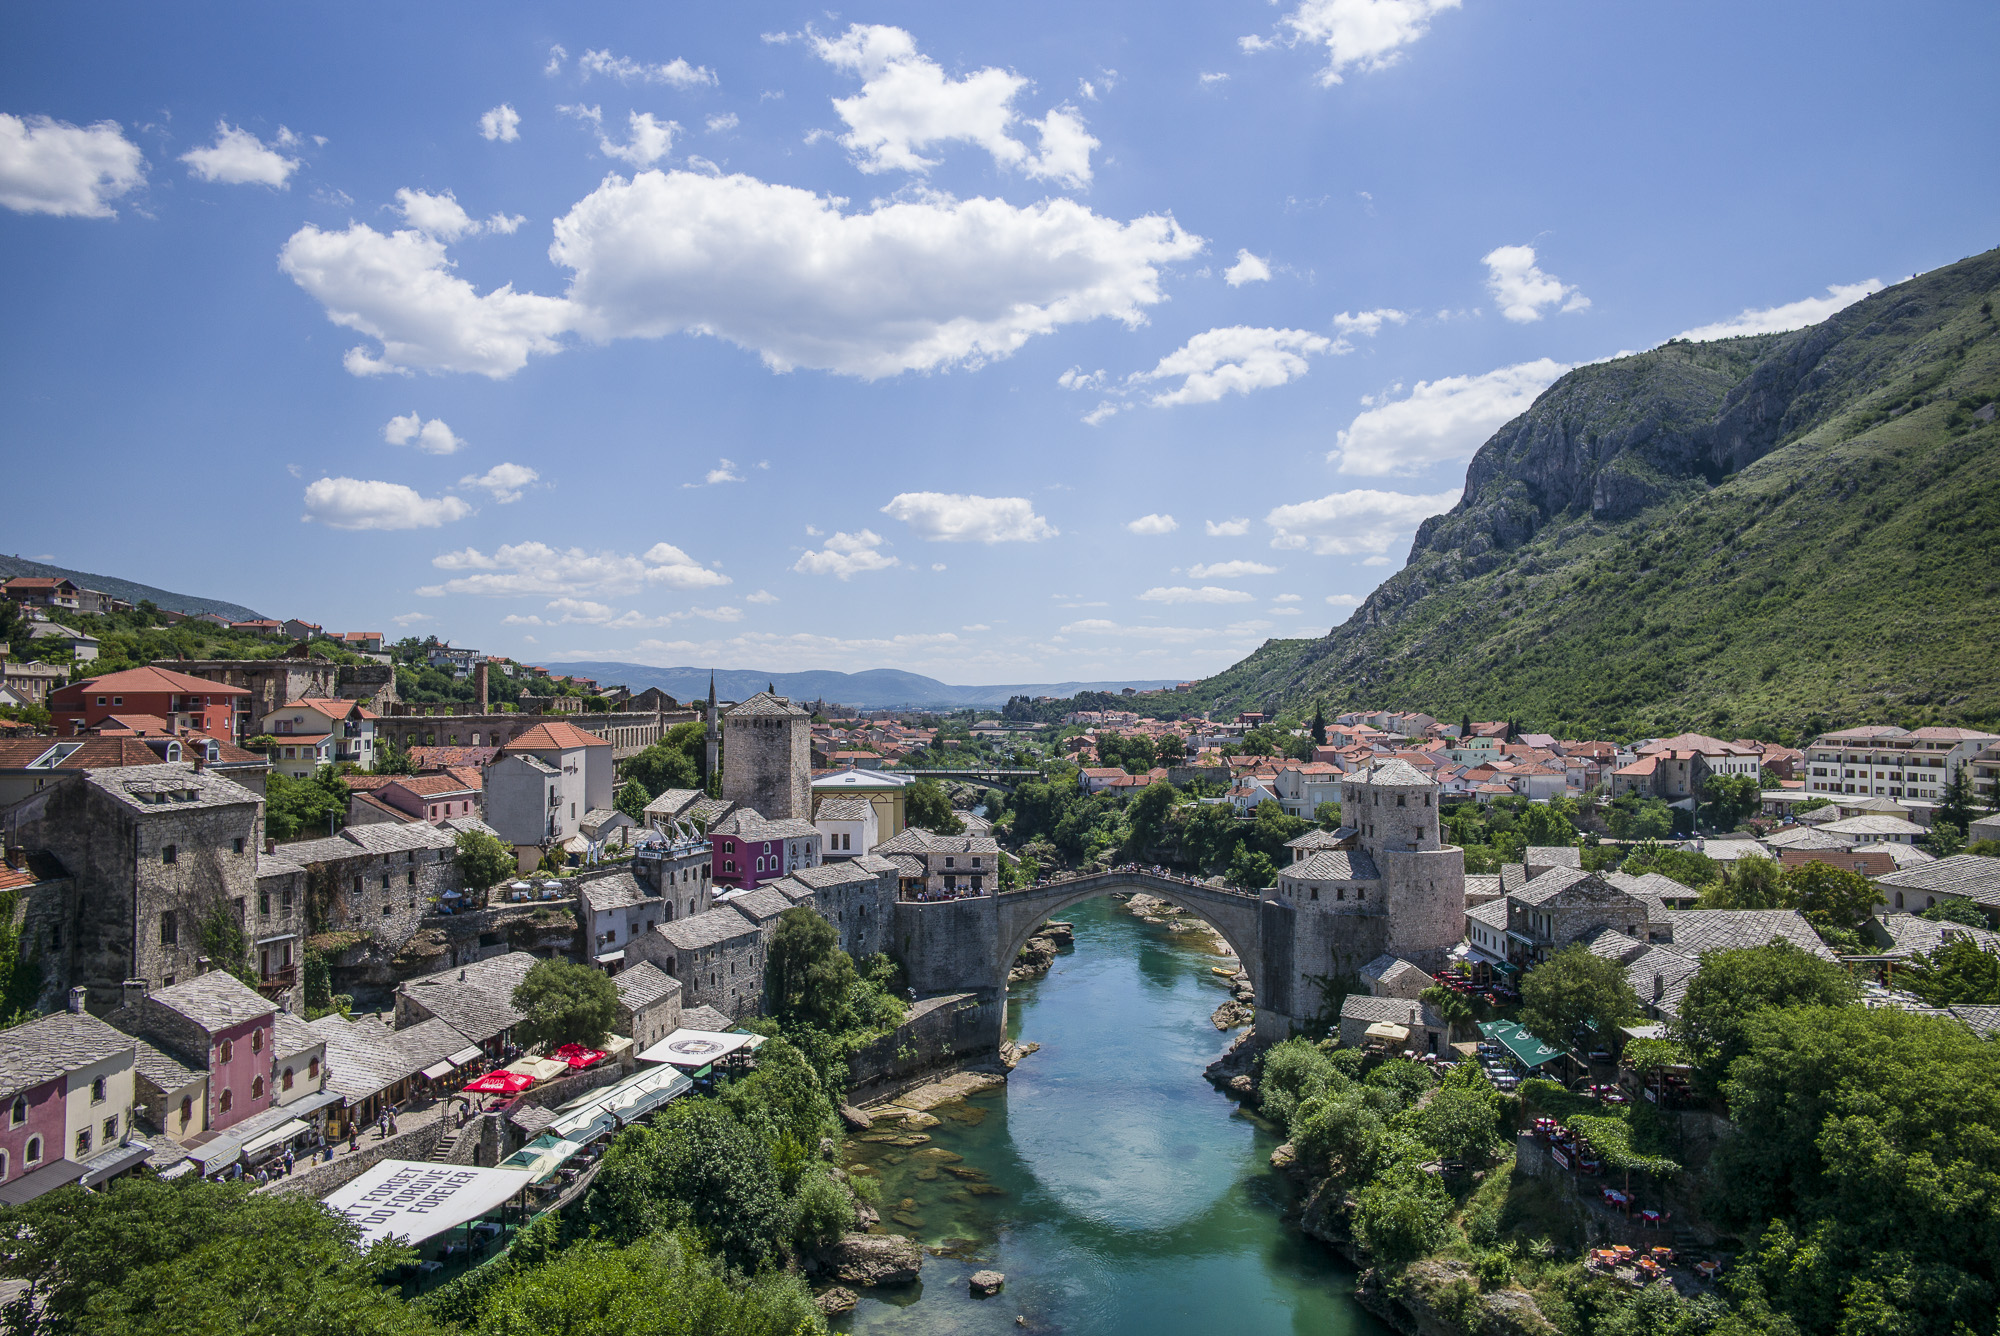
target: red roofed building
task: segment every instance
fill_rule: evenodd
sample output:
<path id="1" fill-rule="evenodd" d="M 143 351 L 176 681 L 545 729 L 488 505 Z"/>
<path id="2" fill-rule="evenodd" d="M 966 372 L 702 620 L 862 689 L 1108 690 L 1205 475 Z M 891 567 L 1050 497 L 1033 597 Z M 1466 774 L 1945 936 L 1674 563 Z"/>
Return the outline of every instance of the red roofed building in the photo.
<path id="1" fill-rule="evenodd" d="M 234 739 L 235 701 L 250 694 L 243 688 L 230 686 L 150 665 L 86 679 L 52 691 L 48 702 L 57 735 L 70 735 L 115 715 L 153 715 L 175 731 L 200 732 L 219 739 Z"/>
<path id="2" fill-rule="evenodd" d="M 288 702 L 265 717 L 264 728 L 276 741 L 272 754 L 275 768 L 293 778 L 309 778 L 319 765 L 351 762 L 365 769 L 373 769 L 376 759 L 375 714 L 353 700 L 307 697 Z"/>
<path id="3" fill-rule="evenodd" d="M 485 775 L 486 819 L 518 851 L 561 843 L 577 835 L 589 813 L 614 807 L 614 754 L 611 742 L 565 722 L 546 722 L 531 728 L 506 745 Z"/>

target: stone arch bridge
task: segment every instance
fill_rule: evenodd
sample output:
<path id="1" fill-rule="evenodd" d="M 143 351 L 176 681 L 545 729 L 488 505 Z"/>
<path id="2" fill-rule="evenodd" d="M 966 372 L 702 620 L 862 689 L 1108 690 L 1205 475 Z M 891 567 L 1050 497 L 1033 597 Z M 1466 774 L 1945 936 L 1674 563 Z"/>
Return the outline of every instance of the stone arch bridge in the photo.
<path id="1" fill-rule="evenodd" d="M 1293 906 L 1252 892 L 1152 871 L 1117 870 L 1060 879 L 992 894 L 931 902 L 900 901 L 896 906 L 895 946 L 915 988 L 926 994 L 957 993 L 977 995 L 982 1033 L 996 1048 L 1004 1034 L 1007 974 L 1021 948 L 1042 923 L 1081 901 L 1118 892 L 1142 892 L 1176 905 L 1211 925 L 1232 948 L 1256 991 L 1259 1035 L 1281 1039 L 1293 1029 Z"/>
<path id="2" fill-rule="evenodd" d="M 992 767 L 956 769 L 907 769 L 896 772 L 926 779 L 947 780 L 991 788 L 1011 793 L 1019 784 L 1044 778 L 1041 770 Z"/>

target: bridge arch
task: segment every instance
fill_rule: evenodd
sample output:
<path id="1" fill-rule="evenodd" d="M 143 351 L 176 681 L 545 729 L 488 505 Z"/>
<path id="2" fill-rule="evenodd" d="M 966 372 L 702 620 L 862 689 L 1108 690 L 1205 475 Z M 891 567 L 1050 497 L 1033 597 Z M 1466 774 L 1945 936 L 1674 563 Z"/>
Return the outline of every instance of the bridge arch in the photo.
<path id="1" fill-rule="evenodd" d="M 1153 874 L 1108 872 L 999 893 L 1002 985 L 1020 952 L 1039 927 L 1050 918 L 1083 901 L 1124 891 L 1142 892 L 1175 905 L 1213 927 L 1235 953 L 1240 969 L 1247 972 L 1260 1000 L 1265 996 L 1257 895 Z"/>

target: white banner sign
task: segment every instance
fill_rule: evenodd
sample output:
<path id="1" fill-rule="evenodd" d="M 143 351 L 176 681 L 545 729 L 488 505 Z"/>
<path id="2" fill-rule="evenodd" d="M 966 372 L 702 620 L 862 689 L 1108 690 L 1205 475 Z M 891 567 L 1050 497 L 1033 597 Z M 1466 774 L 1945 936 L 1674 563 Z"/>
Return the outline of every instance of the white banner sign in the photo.
<path id="1" fill-rule="evenodd" d="M 389 1159 L 373 1166 L 361 1176 L 323 1199 L 323 1204 L 361 1226 L 363 1248 L 381 1238 L 396 1237 L 415 1243 L 488 1213 L 521 1191 L 528 1182 L 528 1174 L 514 1169 L 478 1168 Z"/>

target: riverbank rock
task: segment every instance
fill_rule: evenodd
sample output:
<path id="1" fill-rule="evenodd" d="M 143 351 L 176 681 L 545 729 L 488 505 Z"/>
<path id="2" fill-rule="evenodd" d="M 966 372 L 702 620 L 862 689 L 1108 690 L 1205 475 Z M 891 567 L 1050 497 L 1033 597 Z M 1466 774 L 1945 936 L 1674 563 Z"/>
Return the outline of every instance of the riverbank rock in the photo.
<path id="1" fill-rule="evenodd" d="M 1064 950 L 1072 949 L 1074 945 L 1074 927 L 1070 922 L 1051 921 L 1043 925 L 1036 935 L 1046 937 L 1055 942 L 1059 949 Z"/>
<path id="2" fill-rule="evenodd" d="M 927 1116 L 930 1110 L 1006 1084 L 1004 1075 L 990 1071 L 962 1071 L 948 1073 L 918 1086 L 898 1096 L 892 1101 L 870 1107 L 869 1111 L 877 1120 L 902 1119 L 906 1127 L 910 1116 Z"/>
<path id="3" fill-rule="evenodd" d="M 838 1112 L 842 1121 L 851 1131 L 866 1132 L 872 1128 L 872 1120 L 868 1114 L 849 1104 L 843 1103 L 838 1106 Z"/>
<path id="4" fill-rule="evenodd" d="M 1419 1332 L 1491 1332 L 1498 1336 L 1555 1336 L 1556 1331 L 1530 1293 L 1513 1285 L 1482 1293 L 1471 1267 L 1457 1260 L 1426 1258 L 1409 1266 L 1395 1299 L 1377 1298 L 1402 1309 L 1413 1323 L 1397 1322 L 1398 1326 L 1414 1325 Z M 1380 1314 L 1381 1310 L 1371 1303 L 1366 1305 Z"/>
<path id="5" fill-rule="evenodd" d="M 1048 973 L 1058 954 L 1057 944 L 1052 938 L 1037 934 L 1024 945 L 1009 972 L 1008 979 L 1011 984 L 1041 977 Z"/>
<path id="6" fill-rule="evenodd" d="M 858 1297 L 853 1291 L 836 1285 L 815 1297 L 815 1304 L 823 1315 L 830 1318 L 843 1315 L 852 1311 L 858 1303 Z"/>
<path id="7" fill-rule="evenodd" d="M 1211 1021 L 1217 1030 L 1224 1031 L 1252 1024 L 1255 1018 L 1255 1011 L 1242 1000 L 1233 998 L 1219 1005 L 1211 1016 Z"/>
<path id="8" fill-rule="evenodd" d="M 1274 1149 L 1270 1156 L 1270 1164 L 1273 1169 L 1284 1170 L 1296 1162 L 1296 1150 L 1292 1143 L 1286 1142 Z"/>
<path id="9" fill-rule="evenodd" d="M 1226 1088 L 1236 1076 L 1249 1076 L 1253 1070 L 1256 1058 L 1268 1044 L 1258 1042 L 1255 1030 L 1246 1030 L 1237 1036 L 1225 1052 L 1205 1069 L 1204 1075 L 1213 1084 Z"/>
<path id="10" fill-rule="evenodd" d="M 827 1272 L 840 1283 L 869 1287 L 910 1283 L 918 1280 L 923 1252 L 914 1242 L 902 1235 L 847 1234 L 827 1250 L 822 1260 Z"/>
<path id="11" fill-rule="evenodd" d="M 968 1281 L 970 1294 L 975 1297 L 989 1297 L 997 1293 L 1003 1288 L 1005 1281 L 1005 1274 L 989 1270 L 982 1270 L 972 1274 Z"/>
<path id="12" fill-rule="evenodd" d="M 1022 1043 L 1007 1041 L 1000 1046 L 1001 1061 L 1008 1070 L 1012 1070 L 1022 1059 L 1035 1052 L 1039 1051 L 1040 1045 L 1034 1042 Z"/>
<path id="13" fill-rule="evenodd" d="M 1256 1093 L 1254 1083 L 1248 1075 L 1239 1075 L 1229 1079 L 1227 1086 L 1228 1091 L 1234 1096 L 1241 1100 L 1250 1100 Z"/>

